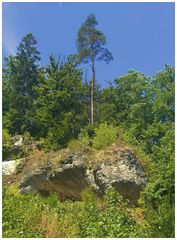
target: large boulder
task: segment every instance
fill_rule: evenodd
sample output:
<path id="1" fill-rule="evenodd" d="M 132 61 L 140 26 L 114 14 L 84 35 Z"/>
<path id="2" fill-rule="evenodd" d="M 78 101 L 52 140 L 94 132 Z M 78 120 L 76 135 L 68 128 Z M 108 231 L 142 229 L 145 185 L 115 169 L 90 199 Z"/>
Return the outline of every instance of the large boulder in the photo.
<path id="1" fill-rule="evenodd" d="M 133 152 L 129 149 L 118 149 L 113 151 L 109 151 L 108 154 L 104 154 L 100 155 L 98 160 L 90 170 L 87 160 L 82 155 L 80 156 L 75 153 L 69 154 L 63 159 L 54 164 L 49 161 L 46 165 L 34 168 L 30 173 L 25 174 L 21 180 L 19 185 L 21 193 L 30 192 L 36 192 L 46 196 L 53 192 L 56 192 L 60 200 L 68 199 L 79 200 L 81 199 L 81 192 L 86 188 L 90 186 L 101 196 L 103 196 L 108 188 L 112 186 L 124 197 L 130 199 L 131 204 L 136 204 L 140 194 L 140 191 L 146 186 L 147 179 L 141 165 Z"/>
<path id="2" fill-rule="evenodd" d="M 126 151 L 120 151 L 114 152 L 114 159 L 117 158 L 117 159 L 113 161 L 109 161 L 108 159 L 104 159 L 99 163 L 96 166 L 93 172 L 96 185 L 98 186 L 101 193 L 103 195 L 107 189 L 111 186 L 115 188 L 123 197 L 128 198 L 129 198 L 131 203 L 135 204 L 139 198 L 141 189 L 146 185 L 147 179 L 144 172 L 142 167 L 133 153 L 129 150 L 124 150 Z"/>

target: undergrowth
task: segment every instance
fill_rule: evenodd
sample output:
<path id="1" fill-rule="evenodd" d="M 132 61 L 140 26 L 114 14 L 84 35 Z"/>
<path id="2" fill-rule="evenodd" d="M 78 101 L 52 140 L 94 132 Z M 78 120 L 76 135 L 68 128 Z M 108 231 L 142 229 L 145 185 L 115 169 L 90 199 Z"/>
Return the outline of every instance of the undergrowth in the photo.
<path id="1" fill-rule="evenodd" d="M 13 186 L 7 188 L 3 187 L 3 223 L 2 225 L 4 238 L 52 238 L 104 238 L 108 237 L 112 238 L 123 237 L 151 237 L 155 236 L 156 228 L 151 226 L 147 215 L 147 220 L 144 212 L 140 207 L 129 206 L 128 201 L 123 200 L 121 196 L 113 189 L 108 189 L 106 194 L 103 199 L 98 198 L 92 191 L 91 189 L 86 189 L 82 194 L 82 201 L 78 201 L 74 202 L 69 200 L 62 202 L 58 201 L 55 194 L 50 195 L 48 198 L 44 198 L 38 195 L 24 194 L 23 195 L 19 193 L 17 188 Z M 160 229 L 159 227 L 160 236 L 165 237 L 164 233 L 166 229 Z M 170 228 L 168 232 L 170 233 Z"/>
<path id="2" fill-rule="evenodd" d="M 33 238 L 72 237 L 132 237 L 137 236 L 137 224 L 127 204 L 123 203 L 121 196 L 111 188 L 108 192 L 103 200 L 99 199 L 89 188 L 82 193 L 82 202 L 76 202 L 69 201 L 59 202 L 56 195 L 54 194 L 47 198 L 44 198 L 38 195 L 33 195 L 27 194 L 21 195 L 16 187 L 3 188 L 3 237 Z"/>

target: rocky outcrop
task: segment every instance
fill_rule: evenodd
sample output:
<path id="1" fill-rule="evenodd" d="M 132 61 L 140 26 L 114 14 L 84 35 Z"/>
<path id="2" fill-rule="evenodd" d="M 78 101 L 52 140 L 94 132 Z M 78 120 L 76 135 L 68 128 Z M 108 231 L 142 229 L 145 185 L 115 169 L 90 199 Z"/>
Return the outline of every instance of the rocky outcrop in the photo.
<path id="1" fill-rule="evenodd" d="M 138 161 L 135 156 L 130 150 L 125 150 L 127 151 L 118 151 L 117 154 L 117 159 L 120 159 L 118 160 L 111 161 L 103 160 L 101 163 L 97 164 L 97 165 L 93 172 L 96 185 L 98 186 L 100 191 L 102 195 L 105 193 L 106 189 L 112 186 L 124 197 L 130 199 L 131 203 L 135 204 L 137 201 L 139 197 L 141 189 L 146 185 L 147 179 L 145 176 L 142 166 L 138 163 Z"/>
<path id="2" fill-rule="evenodd" d="M 20 185 L 20 190 L 22 193 L 27 192 L 38 192 L 47 197 L 50 193 L 55 192 L 57 193 L 59 199 L 62 200 L 69 198 L 75 200 L 79 200 L 81 196 L 80 195 L 82 190 L 89 186 L 86 175 L 87 169 L 86 165 L 77 157 L 74 155 L 69 155 L 67 158 L 60 162 L 57 168 L 53 169 L 52 164 L 47 165 L 45 168 L 40 168 L 24 177 Z"/>
<path id="3" fill-rule="evenodd" d="M 14 160 L 10 161 L 3 161 L 2 164 L 2 175 L 10 175 L 14 173 L 15 173 L 16 167 L 16 161 Z"/>
<path id="4" fill-rule="evenodd" d="M 7 161 L 3 161 L 2 164 L 2 174 L 3 176 L 7 176 L 12 174 L 16 174 L 17 172 L 17 174 L 21 171 L 21 167 L 22 168 L 25 166 L 26 160 L 25 158 L 21 158 L 23 159 L 19 159 Z"/>
<path id="5" fill-rule="evenodd" d="M 13 137 L 12 138 L 12 142 L 14 147 L 21 147 L 22 146 L 24 142 L 23 137 L 22 135 L 17 135 Z"/>
<path id="6" fill-rule="evenodd" d="M 146 184 L 147 180 L 142 167 L 131 150 L 127 149 L 122 150 L 118 149 L 113 152 L 109 151 L 109 159 L 111 154 L 113 160 L 107 159 L 107 155 L 103 155 L 103 158 L 97 162 L 92 169 L 89 169 L 86 161 L 83 156 L 80 156 L 75 153 L 70 154 L 66 157 L 54 165 L 51 160 L 47 165 L 38 167 L 23 177 L 19 185 L 20 190 L 22 193 L 29 192 L 36 192 L 46 196 L 53 192 L 56 192 L 60 200 L 69 199 L 77 200 L 81 199 L 81 192 L 86 188 L 90 186 L 102 197 L 107 189 L 112 186 L 124 197 L 129 198 L 131 203 L 136 204 L 142 189 Z"/>

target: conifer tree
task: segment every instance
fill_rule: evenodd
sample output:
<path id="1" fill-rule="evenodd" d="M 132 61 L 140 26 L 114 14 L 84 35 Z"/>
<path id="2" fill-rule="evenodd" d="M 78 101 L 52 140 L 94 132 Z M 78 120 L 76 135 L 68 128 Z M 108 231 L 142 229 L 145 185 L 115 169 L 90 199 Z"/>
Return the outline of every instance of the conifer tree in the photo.
<path id="1" fill-rule="evenodd" d="M 22 133 L 25 131 L 32 131 L 32 123 L 30 118 L 32 110 L 33 103 L 37 97 L 34 87 L 38 85 L 38 62 L 40 59 L 40 54 L 35 46 L 37 42 L 32 33 L 28 33 L 22 40 L 17 49 L 17 53 L 13 60 L 14 61 L 10 61 L 10 67 L 9 65 L 10 72 L 10 76 L 11 92 L 9 100 L 9 113 L 8 115 L 9 121 L 7 121 L 12 123 L 10 128 L 12 133 Z"/>
<path id="2" fill-rule="evenodd" d="M 78 54 L 80 59 L 83 63 L 87 63 L 91 62 L 92 75 L 91 86 L 91 124 L 95 123 L 94 122 L 94 115 L 93 117 L 94 111 L 94 95 L 95 75 L 95 62 L 98 61 L 104 61 L 108 63 L 113 59 L 112 55 L 104 46 L 106 43 L 106 38 L 103 33 L 99 30 L 96 29 L 97 21 L 95 16 L 92 12 L 87 18 L 78 31 L 76 45 L 77 43 Z"/>

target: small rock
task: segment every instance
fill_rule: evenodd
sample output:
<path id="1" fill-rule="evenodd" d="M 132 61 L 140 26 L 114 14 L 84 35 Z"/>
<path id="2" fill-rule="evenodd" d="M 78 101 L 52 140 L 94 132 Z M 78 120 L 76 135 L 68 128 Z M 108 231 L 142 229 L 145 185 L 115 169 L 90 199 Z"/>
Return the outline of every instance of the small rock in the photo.
<path id="1" fill-rule="evenodd" d="M 15 147 L 21 147 L 23 144 L 23 136 L 21 135 L 17 135 L 12 138 L 13 144 Z"/>
<path id="2" fill-rule="evenodd" d="M 14 160 L 10 161 L 3 161 L 2 164 L 2 175 L 10 175 L 14 173 L 15 173 L 16 167 L 16 161 Z"/>

